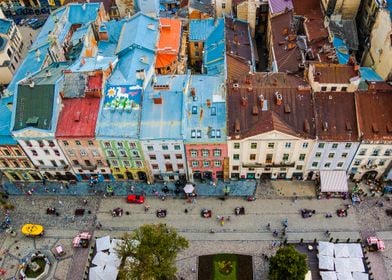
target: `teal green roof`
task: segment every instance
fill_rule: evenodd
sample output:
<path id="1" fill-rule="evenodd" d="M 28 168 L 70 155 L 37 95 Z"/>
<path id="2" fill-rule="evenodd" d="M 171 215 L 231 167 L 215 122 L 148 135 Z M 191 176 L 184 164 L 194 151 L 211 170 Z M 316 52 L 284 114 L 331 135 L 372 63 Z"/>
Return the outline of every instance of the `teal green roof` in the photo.
<path id="1" fill-rule="evenodd" d="M 12 25 L 12 21 L 7 19 L 0 19 L 0 34 L 7 34 L 9 31 Z"/>

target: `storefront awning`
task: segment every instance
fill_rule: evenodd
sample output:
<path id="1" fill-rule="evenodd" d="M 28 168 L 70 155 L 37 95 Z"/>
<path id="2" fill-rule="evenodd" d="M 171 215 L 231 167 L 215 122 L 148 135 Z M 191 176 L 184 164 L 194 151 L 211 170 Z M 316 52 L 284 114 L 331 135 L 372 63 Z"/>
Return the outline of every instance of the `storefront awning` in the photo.
<path id="1" fill-rule="evenodd" d="M 321 188 L 321 192 L 348 192 L 348 188 L 347 177 L 346 172 L 343 170 L 321 170 L 320 173 Z"/>

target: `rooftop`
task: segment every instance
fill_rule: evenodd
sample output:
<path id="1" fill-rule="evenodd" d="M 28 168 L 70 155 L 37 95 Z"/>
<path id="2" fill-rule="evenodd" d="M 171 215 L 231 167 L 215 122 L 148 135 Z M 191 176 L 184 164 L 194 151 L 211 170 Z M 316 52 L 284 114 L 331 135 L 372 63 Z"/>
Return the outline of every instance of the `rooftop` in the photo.
<path id="1" fill-rule="evenodd" d="M 357 32 L 357 28 L 356 24 L 355 19 L 333 19 L 333 17 L 329 23 L 329 29 L 334 35 L 339 37 L 345 40 L 345 43 L 350 50 L 358 50 L 359 44 L 359 42 Z"/>
<path id="2" fill-rule="evenodd" d="M 224 70 L 225 66 L 225 62 L 224 58 L 225 54 L 225 48 L 224 19 L 220 17 L 217 21 L 216 27 L 210 34 L 206 40 L 204 46 L 203 61 L 203 65 L 208 75 L 215 75 L 220 73 Z"/>
<path id="3" fill-rule="evenodd" d="M 188 94 L 188 83 L 189 76 L 185 75 L 161 75 L 156 77 L 154 84 L 149 86 L 146 90 L 144 94 L 142 109 L 142 114 L 140 134 L 140 139 L 163 139 L 182 140 L 184 136 L 183 128 L 184 116 L 183 104 L 185 95 Z"/>
<path id="4" fill-rule="evenodd" d="M 214 12 L 214 5 L 212 0 L 202 0 L 204 1 L 196 0 L 189 0 L 189 7 L 200 11 L 204 13 L 208 14 L 211 16 L 213 16 Z"/>
<path id="5" fill-rule="evenodd" d="M 247 63 L 253 63 L 254 58 L 252 52 L 253 52 L 251 39 L 249 31 L 249 23 L 245 22 L 228 17 L 226 17 L 225 20 L 226 44 L 227 53 L 242 60 Z"/>
<path id="6" fill-rule="evenodd" d="M 315 138 L 315 128 L 314 117 L 310 87 L 301 80 L 293 76 L 282 73 L 263 73 L 259 72 L 254 75 L 247 75 L 244 80 L 237 83 L 230 83 L 228 86 L 228 96 L 227 100 L 228 112 L 228 134 L 233 139 L 242 139 L 273 131 L 278 131 L 295 137 L 308 138 Z"/>
<path id="7" fill-rule="evenodd" d="M 385 92 L 379 92 L 361 92 L 355 93 L 355 97 L 357 108 L 357 113 L 359 128 L 362 135 L 362 139 L 366 141 L 392 141 L 392 104 L 391 91 Z"/>
<path id="8" fill-rule="evenodd" d="M 198 20 L 200 19 L 189 20 L 189 40 L 192 41 L 205 41 L 211 33 L 215 28 L 215 23 L 214 19 L 204 19 Z"/>
<path id="9" fill-rule="evenodd" d="M 11 95 L 10 97 L 4 98 L 4 97 L 0 99 L 0 145 L 9 145 L 16 144 L 17 142 L 12 136 L 10 131 L 12 112 L 13 97 Z"/>
<path id="10" fill-rule="evenodd" d="M 292 11 L 289 11 L 271 18 L 271 22 L 272 38 L 273 46 L 276 62 L 277 71 L 282 72 L 290 72 L 294 73 L 299 71 L 299 64 L 302 63 L 301 57 L 300 50 L 297 45 L 297 36 L 295 30 L 292 29 L 292 19 L 293 15 Z"/>
<path id="11" fill-rule="evenodd" d="M 224 82 L 222 78 L 204 75 L 193 75 L 191 78 L 190 89 L 191 87 L 190 94 L 186 97 L 185 106 L 186 121 L 185 138 L 188 143 L 204 142 L 219 142 L 226 141 L 227 134 L 226 131 L 226 103 Z"/>
<path id="12" fill-rule="evenodd" d="M 321 93 L 315 93 L 315 107 L 317 124 L 316 122 L 317 135 L 320 140 L 341 141 L 358 141 L 358 133 L 356 117 L 354 93 L 346 92 L 335 92 Z"/>
<path id="13" fill-rule="evenodd" d="M 161 24 L 160 33 L 158 47 L 156 61 L 156 68 L 166 67 L 172 63 L 177 57 L 179 52 L 181 36 L 181 21 L 177 19 L 160 18 L 160 26 Z"/>
<path id="14" fill-rule="evenodd" d="M 0 18 L 0 34 L 7 34 L 9 31 L 12 25 L 12 20 Z"/>
<path id="15" fill-rule="evenodd" d="M 288 10 L 292 10 L 293 8 L 293 4 L 291 0 L 268 0 L 271 14 L 276 14 L 284 12 Z"/>
<path id="16" fill-rule="evenodd" d="M 347 64 L 349 60 L 350 57 L 349 50 L 346 43 L 345 43 L 343 39 L 340 38 L 335 36 L 333 39 L 333 45 L 336 51 L 336 55 L 337 57 L 338 63 L 343 64 Z"/>
<path id="17" fill-rule="evenodd" d="M 63 107 L 60 114 L 57 126 L 56 137 L 94 137 L 96 124 L 100 102 L 100 98 L 66 98 L 62 100 Z"/>
<path id="18" fill-rule="evenodd" d="M 358 76 L 359 72 L 354 70 L 354 66 L 349 65 L 337 64 L 314 64 L 314 69 L 313 73 L 319 83 L 330 83 L 343 84 L 350 83 L 350 79 Z"/>

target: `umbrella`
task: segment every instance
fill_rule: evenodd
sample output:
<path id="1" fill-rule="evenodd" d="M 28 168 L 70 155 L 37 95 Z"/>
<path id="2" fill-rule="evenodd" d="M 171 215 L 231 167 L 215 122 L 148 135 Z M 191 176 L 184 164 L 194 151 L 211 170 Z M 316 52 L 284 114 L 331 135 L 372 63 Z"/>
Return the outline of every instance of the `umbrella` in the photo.
<path id="1" fill-rule="evenodd" d="M 194 186 L 191 184 L 186 184 L 184 188 L 183 187 L 184 192 L 188 194 L 193 192 L 194 190 Z"/>

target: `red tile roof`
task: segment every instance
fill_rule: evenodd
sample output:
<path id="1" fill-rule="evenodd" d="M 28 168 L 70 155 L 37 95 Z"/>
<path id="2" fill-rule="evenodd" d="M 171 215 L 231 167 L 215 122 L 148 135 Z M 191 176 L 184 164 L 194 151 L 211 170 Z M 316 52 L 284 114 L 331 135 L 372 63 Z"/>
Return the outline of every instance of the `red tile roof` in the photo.
<path id="1" fill-rule="evenodd" d="M 98 74 L 100 75 L 88 76 L 88 80 L 87 85 L 88 89 L 93 90 L 98 90 L 102 89 L 102 74 Z"/>
<path id="2" fill-rule="evenodd" d="M 357 126 L 354 93 L 348 92 L 330 92 L 326 93 L 322 92 L 320 93 L 315 93 L 316 128 L 318 137 L 320 140 L 341 141 L 358 141 L 358 131 Z"/>
<path id="3" fill-rule="evenodd" d="M 275 56 L 279 72 L 296 72 L 299 70 L 298 66 L 301 62 L 301 54 L 296 42 L 297 37 L 291 25 L 293 21 L 292 20 L 293 13 L 290 11 L 279 15 L 272 18 L 271 19 L 272 42 Z"/>
<path id="4" fill-rule="evenodd" d="M 362 135 L 362 140 L 369 141 L 392 141 L 392 91 L 387 92 L 359 92 L 355 93 L 355 97 L 359 129 Z"/>
<path id="5" fill-rule="evenodd" d="M 234 139 L 241 139 L 276 130 L 296 137 L 311 138 L 315 138 L 315 128 L 314 117 L 310 87 L 300 80 L 293 76 L 287 75 L 283 73 L 275 73 L 271 74 L 258 72 L 254 75 L 248 75 L 245 79 L 238 82 L 228 83 L 228 135 Z M 282 97 L 282 102 L 279 106 L 277 99 L 277 95 Z M 264 101 L 261 102 L 262 97 Z"/>
<path id="6" fill-rule="evenodd" d="M 94 137 L 96 125 L 100 102 L 100 98 L 89 98 L 70 98 L 62 100 L 63 106 L 59 118 L 57 126 L 56 137 Z"/>
<path id="7" fill-rule="evenodd" d="M 350 79 L 359 75 L 358 72 L 354 70 L 354 66 L 341 64 L 314 64 L 314 74 L 315 78 L 317 75 L 317 81 L 321 83 L 332 83 L 341 84 L 350 83 Z"/>

